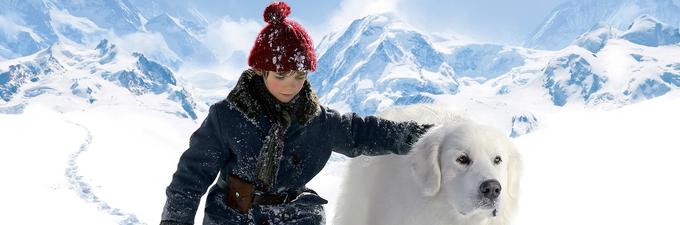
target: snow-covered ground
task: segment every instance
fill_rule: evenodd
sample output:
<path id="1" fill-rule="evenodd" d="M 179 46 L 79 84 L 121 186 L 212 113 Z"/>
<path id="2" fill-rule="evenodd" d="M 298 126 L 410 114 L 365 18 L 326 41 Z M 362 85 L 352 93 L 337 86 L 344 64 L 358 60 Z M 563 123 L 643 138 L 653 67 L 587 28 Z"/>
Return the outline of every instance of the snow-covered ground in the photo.
<path id="1" fill-rule="evenodd" d="M 676 130 L 680 123 L 680 94 L 676 92 L 664 96 L 611 111 L 571 111 L 559 113 L 547 118 L 536 132 L 517 138 L 516 143 L 523 154 L 525 164 L 519 217 L 515 224 L 677 224 L 677 205 L 680 199 L 677 189 L 680 185 L 677 174 L 680 170 L 680 166 L 677 162 L 680 156 Z"/>
<path id="2" fill-rule="evenodd" d="M 158 224 L 165 199 L 164 189 L 170 180 L 179 156 L 188 145 L 189 136 L 200 124 L 165 113 L 130 107 L 101 107 L 61 114 L 35 103 L 27 106 L 23 114 L 0 114 L 0 135 L 2 142 L 0 153 L 0 178 L 3 182 L 0 193 L 0 208 L 4 209 L 2 224 Z M 675 172 L 680 171 L 678 144 L 673 130 L 680 126 L 680 93 L 673 92 L 663 96 L 610 111 L 567 108 L 544 118 L 538 131 L 514 139 L 522 154 L 525 165 L 519 214 L 515 224 L 671 224 L 675 219 L 675 212 L 680 196 L 676 190 L 680 183 Z M 347 162 L 345 158 L 334 156 L 325 170 L 308 185 L 330 200 L 326 208 L 330 225 L 343 172 Z M 202 209 L 198 213 L 196 221 L 200 225 Z"/>
<path id="3" fill-rule="evenodd" d="M 12 213 L 3 213 L 3 224 L 157 224 L 165 200 L 164 189 L 169 182 L 180 154 L 189 142 L 189 136 L 200 124 L 159 111 L 128 107 L 98 107 L 86 110 L 60 114 L 38 104 L 32 104 L 26 108 L 23 114 L 0 114 L 0 135 L 2 139 L 2 149 L 0 153 L 0 179 L 4 180 L 0 193 L 0 207 Z"/>

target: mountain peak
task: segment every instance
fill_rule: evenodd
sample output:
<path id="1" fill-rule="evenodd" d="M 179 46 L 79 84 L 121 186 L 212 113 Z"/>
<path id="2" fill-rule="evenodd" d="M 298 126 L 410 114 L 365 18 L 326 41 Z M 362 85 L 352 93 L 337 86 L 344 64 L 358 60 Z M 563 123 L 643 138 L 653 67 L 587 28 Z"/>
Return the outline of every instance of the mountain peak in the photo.
<path id="1" fill-rule="evenodd" d="M 597 53 L 599 51 L 605 46 L 609 39 L 616 38 L 619 32 L 617 29 L 611 26 L 604 23 L 599 23 L 589 31 L 583 34 L 576 39 L 572 44 L 579 46 L 588 50 L 593 53 Z"/>
<path id="2" fill-rule="evenodd" d="M 554 50 L 562 49 L 567 46 L 583 34 L 589 31 L 599 23 L 603 23 L 611 26 L 619 30 L 625 30 L 641 15 L 649 15 L 668 24 L 680 24 L 680 8 L 671 0 L 577 0 L 566 2 L 555 8 L 547 18 L 523 44 L 525 47 L 541 49 Z"/>
<path id="3" fill-rule="evenodd" d="M 358 21 L 368 21 L 372 24 L 377 25 L 387 25 L 395 23 L 403 22 L 403 20 L 393 12 L 386 12 L 384 13 L 374 14 L 366 16 Z"/>
<path id="4" fill-rule="evenodd" d="M 310 81 L 316 89 L 324 104 L 345 104 L 351 106 L 353 111 L 363 114 L 372 114 L 394 104 L 398 105 L 433 101 L 427 94 L 457 93 L 458 89 L 458 82 L 452 67 L 446 63 L 443 55 L 434 48 L 426 36 L 419 33 L 393 13 L 385 13 L 367 16 L 354 21 L 344 31 L 330 37 L 325 37 L 321 49 L 317 49 L 319 56 L 319 62 L 316 74 L 324 74 L 320 76 L 310 75 Z"/>
<path id="5" fill-rule="evenodd" d="M 406 22 L 400 17 L 396 13 L 390 12 L 383 13 L 377 14 L 372 14 L 364 17 L 360 19 L 354 21 L 351 26 L 359 26 L 365 28 L 377 27 L 381 27 L 385 30 L 393 30 L 412 31 L 416 30 L 415 28 Z"/>
<path id="6" fill-rule="evenodd" d="M 640 27 L 653 27 L 659 25 L 665 26 L 665 24 L 664 24 L 655 18 L 649 15 L 645 14 L 644 15 L 638 16 L 633 22 L 633 23 L 628 26 L 628 30 L 635 29 L 633 28 Z"/>
<path id="7" fill-rule="evenodd" d="M 627 31 L 622 34 L 622 38 L 637 44 L 653 47 L 678 43 L 680 42 L 680 34 L 677 27 L 667 25 L 653 17 L 648 15 L 641 15 L 635 19 L 633 23 L 629 27 Z"/>

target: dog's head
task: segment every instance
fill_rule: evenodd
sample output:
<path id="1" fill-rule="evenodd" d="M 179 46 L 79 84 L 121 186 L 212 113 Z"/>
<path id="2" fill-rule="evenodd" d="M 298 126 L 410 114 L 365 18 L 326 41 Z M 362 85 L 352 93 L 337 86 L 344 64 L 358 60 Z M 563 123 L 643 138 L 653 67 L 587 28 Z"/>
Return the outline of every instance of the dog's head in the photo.
<path id="1" fill-rule="evenodd" d="M 417 183 L 421 185 L 422 195 L 440 200 L 457 213 L 467 216 L 486 215 L 507 221 L 512 214 L 511 210 L 515 208 L 519 185 L 520 158 L 514 146 L 508 138 L 491 128 L 475 124 L 469 121 L 464 121 L 453 124 L 444 124 L 436 127 L 421 138 L 414 146 L 412 153 L 411 170 Z"/>

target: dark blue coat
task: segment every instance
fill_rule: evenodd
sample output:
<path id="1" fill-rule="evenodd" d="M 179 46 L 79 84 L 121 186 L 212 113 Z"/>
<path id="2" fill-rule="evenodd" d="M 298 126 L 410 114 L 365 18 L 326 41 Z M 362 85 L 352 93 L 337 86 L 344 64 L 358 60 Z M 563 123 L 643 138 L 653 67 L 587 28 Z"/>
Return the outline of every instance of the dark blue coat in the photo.
<path id="1" fill-rule="evenodd" d="M 229 174 L 234 174 L 247 181 L 254 181 L 256 177 L 256 166 L 264 138 L 272 123 L 263 115 L 250 116 L 246 109 L 232 101 L 226 99 L 211 106 L 207 117 L 196 131 L 191 135 L 189 148 L 182 154 L 176 171 L 170 184 L 166 189 L 167 199 L 162 216 L 162 221 L 173 221 L 183 224 L 192 224 L 201 197 L 218 175 L 226 181 Z M 285 133 L 283 157 L 280 163 L 275 189 L 280 191 L 299 190 L 321 171 L 333 151 L 351 157 L 362 155 L 406 154 L 410 147 L 425 130 L 422 126 L 412 122 L 397 123 L 371 116 L 363 118 L 354 113 L 341 115 L 336 111 L 319 106 L 306 123 L 302 124 L 294 120 Z M 248 224 L 255 220 L 267 220 L 271 224 L 320 224 L 323 218 L 323 205 L 326 201 L 315 194 L 290 203 L 272 206 L 253 206 L 248 214 L 240 214 L 227 206 L 223 191 L 215 185 L 209 189 L 206 205 L 204 224 Z"/>

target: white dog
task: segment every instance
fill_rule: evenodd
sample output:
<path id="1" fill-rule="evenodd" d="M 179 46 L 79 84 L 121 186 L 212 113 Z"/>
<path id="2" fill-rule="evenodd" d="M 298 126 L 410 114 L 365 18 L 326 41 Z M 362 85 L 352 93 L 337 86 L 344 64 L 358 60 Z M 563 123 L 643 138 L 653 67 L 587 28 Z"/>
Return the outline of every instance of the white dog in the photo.
<path id="1" fill-rule="evenodd" d="M 436 225 L 440 224 L 481 225 L 505 225 L 509 223 L 516 205 L 519 188 L 519 175 L 521 163 L 517 150 L 506 136 L 491 128 L 461 118 L 446 110 L 426 105 L 418 105 L 392 109 L 381 113 L 381 117 L 397 121 L 413 120 L 422 123 L 438 124 L 425 134 L 414 146 L 411 152 L 405 156 L 392 155 L 372 157 L 358 157 L 351 160 L 338 201 L 333 225 Z"/>

